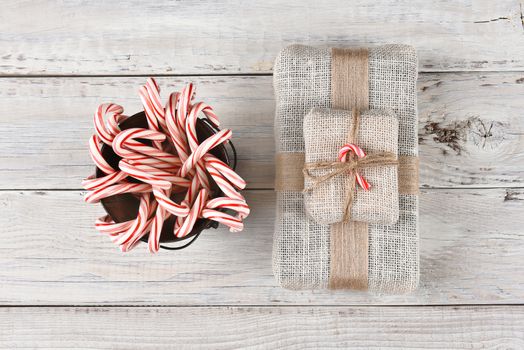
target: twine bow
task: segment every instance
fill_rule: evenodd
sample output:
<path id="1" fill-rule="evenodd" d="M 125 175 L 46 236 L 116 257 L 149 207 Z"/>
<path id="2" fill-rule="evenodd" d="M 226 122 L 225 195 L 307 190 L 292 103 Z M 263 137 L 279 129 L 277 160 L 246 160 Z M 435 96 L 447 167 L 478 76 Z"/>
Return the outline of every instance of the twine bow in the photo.
<path id="1" fill-rule="evenodd" d="M 368 182 L 359 174 L 358 170 L 371 167 L 394 165 L 398 165 L 398 160 L 396 154 L 389 152 L 379 152 L 367 154 L 353 142 L 357 140 L 360 117 L 360 113 L 357 109 L 353 109 L 352 114 L 352 122 L 348 138 L 350 142 L 343 146 L 338 153 L 338 161 L 332 162 L 321 162 L 305 163 L 303 170 L 304 177 L 312 182 L 304 191 L 309 191 L 321 184 L 340 174 L 348 173 L 355 176 L 350 175 L 346 193 L 346 198 L 344 206 L 345 210 L 343 221 L 346 222 L 350 220 L 350 209 L 354 200 L 356 181 L 365 191 L 369 190 L 370 186 Z M 329 170 L 325 175 L 312 175 L 313 170 Z"/>

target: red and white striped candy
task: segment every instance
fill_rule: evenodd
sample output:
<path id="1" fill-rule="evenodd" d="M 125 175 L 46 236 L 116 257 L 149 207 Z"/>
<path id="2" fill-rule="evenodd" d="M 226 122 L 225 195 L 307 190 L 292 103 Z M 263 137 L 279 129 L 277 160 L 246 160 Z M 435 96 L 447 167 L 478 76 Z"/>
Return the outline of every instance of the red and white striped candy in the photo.
<path id="1" fill-rule="evenodd" d="M 182 226 L 175 230 L 175 236 L 179 238 L 187 235 L 192 229 L 196 221 L 201 215 L 201 213 L 205 206 L 208 196 L 208 192 L 205 188 L 201 189 L 194 202 L 188 215 L 184 221 Z"/>
<path id="2" fill-rule="evenodd" d="M 191 169 L 196 166 L 200 159 L 210 150 L 222 143 L 230 139 L 232 135 L 231 131 L 227 129 L 224 129 L 213 135 L 207 139 L 195 148 L 183 165 L 180 172 L 181 176 L 186 176 Z"/>
<path id="3" fill-rule="evenodd" d="M 140 199 L 138 214 L 134 220 L 117 223 L 108 215 L 97 220 L 95 226 L 99 232 L 106 234 L 125 252 L 137 245 L 142 237 L 149 233 L 148 246 L 152 254 L 159 250 L 160 235 L 165 220 L 172 215 L 177 217 L 173 234 L 181 239 L 191 232 L 197 220 L 202 219 L 213 220 L 225 225 L 235 232 L 243 229 L 243 219 L 249 215 L 249 208 L 244 198 L 238 191 L 247 185 L 227 164 L 208 152 L 219 145 L 230 141 L 231 130 L 222 130 L 202 142 L 198 140 L 196 126 L 199 116 L 203 114 L 214 126 L 219 127 L 219 120 L 210 106 L 202 102 L 192 103 L 195 92 L 193 84 L 189 84 L 180 92 L 171 93 L 164 108 L 161 101 L 159 85 L 151 77 L 139 91 L 149 128 L 120 129 L 120 124 L 129 117 L 123 115 L 123 107 L 111 103 L 100 105 L 94 116 L 95 133 L 89 141 L 90 154 L 95 164 L 105 175 L 96 178 L 93 174 L 81 183 L 88 192 L 85 197 L 86 202 L 94 203 L 111 196 L 130 192 Z M 112 148 L 121 159 L 116 170 L 102 156 L 102 144 Z M 224 193 L 224 197 L 209 198 L 211 178 Z M 171 199 L 171 193 L 185 192 L 184 199 L 178 204 Z M 236 217 L 222 211 L 229 210 L 236 212 Z M 139 183 L 129 180 L 138 179 Z"/>
<path id="4" fill-rule="evenodd" d="M 103 118 L 107 115 L 112 116 L 113 120 L 121 120 L 125 118 L 124 116 L 120 116 L 123 112 L 123 108 L 118 105 L 110 103 L 106 103 L 100 105 L 94 115 L 94 120 L 95 130 L 97 135 L 101 141 L 109 145 L 110 145 L 115 135 L 114 128 L 108 128 Z"/>
<path id="5" fill-rule="evenodd" d="M 348 143 L 341 148 L 338 153 L 338 159 L 342 162 L 346 162 L 348 154 L 353 151 L 358 158 L 364 158 L 366 155 L 364 151 L 358 146 L 352 143 Z M 355 177 L 358 184 L 366 191 L 370 190 L 370 186 L 366 179 L 355 170 Z"/>
<path id="6" fill-rule="evenodd" d="M 346 161 L 347 155 L 350 152 L 354 152 L 355 154 L 358 158 L 362 158 L 366 156 L 365 152 L 358 146 L 352 143 L 348 143 L 341 148 L 338 153 L 338 157 L 339 161 L 344 162 Z"/>
<path id="7" fill-rule="evenodd" d="M 151 193 L 151 187 L 149 184 L 129 183 L 119 183 L 119 184 L 108 186 L 102 187 L 88 193 L 85 197 L 85 201 L 89 203 L 95 203 L 106 197 L 124 193 Z"/>

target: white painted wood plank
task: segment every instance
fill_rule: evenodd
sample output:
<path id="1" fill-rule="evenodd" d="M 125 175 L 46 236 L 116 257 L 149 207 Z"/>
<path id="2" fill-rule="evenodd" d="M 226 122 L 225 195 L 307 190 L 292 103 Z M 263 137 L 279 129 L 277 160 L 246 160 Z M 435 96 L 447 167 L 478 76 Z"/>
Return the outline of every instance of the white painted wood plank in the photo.
<path id="1" fill-rule="evenodd" d="M 81 308 L 77 307 L 59 308 L 0 308 L 0 349 L 50 348 L 115 349 L 240 349 L 330 349 L 341 348 L 364 349 L 374 348 L 389 349 L 478 349 L 482 348 L 503 349 L 520 349 L 524 347 L 524 306 L 499 306 L 495 307 L 273 307 L 232 307 L 166 308 L 151 307 L 141 308 Z"/>
<path id="2" fill-rule="evenodd" d="M 522 74 L 481 74 L 475 75 L 465 74 L 423 75 L 419 81 L 418 107 L 419 111 L 419 153 L 421 160 L 421 187 L 439 187 L 524 186 L 524 120 L 523 116 L 524 106 L 524 79 Z"/>
<path id="3" fill-rule="evenodd" d="M 421 170 L 421 187 L 467 187 L 524 186 L 524 173 L 521 168 L 524 161 L 524 98 L 524 76 L 520 73 L 500 73 L 494 74 L 472 73 L 423 74 L 419 80 L 419 119 Z M 138 88 L 146 78 L 10 78 L 0 79 L 0 189 L 78 189 L 82 179 L 94 170 L 87 151 L 87 140 L 93 131 L 92 114 L 98 104 L 104 101 L 113 101 L 124 105 L 130 114 L 139 110 Z M 159 78 L 165 95 L 172 90 L 181 88 L 186 81 L 194 81 L 197 85 L 197 95 L 214 106 L 225 126 L 234 129 L 234 140 L 240 155 L 239 173 L 247 179 L 251 188 L 273 188 L 274 159 L 273 129 L 274 107 L 271 77 L 198 77 L 176 78 Z"/>
<path id="4" fill-rule="evenodd" d="M 412 1 L 394 2 L 387 0 L 349 2 L 344 0 L 326 2 L 314 0 L 269 1 L 252 1 L 228 0 L 135 2 L 131 4 L 116 2 L 87 2 L 79 0 L 63 2 L 3 0 L 0 15 L 0 74 L 104 74 L 109 75 L 132 74 L 152 74 L 267 73 L 271 71 L 273 59 L 282 47 L 291 43 L 300 43 L 325 46 L 375 45 L 386 43 L 407 43 L 416 47 L 420 56 L 420 68 L 426 71 L 459 70 L 519 70 L 524 68 L 524 51 L 522 9 L 519 1 L 510 0 Z"/>
<path id="5" fill-rule="evenodd" d="M 145 245 L 127 254 L 120 253 L 107 238 L 96 233 L 93 227 L 94 218 L 103 213 L 101 207 L 82 203 L 81 193 L 74 191 L 33 192 L 19 191 L 0 191 L 0 204 L 0 304 L 7 305 L 101 305 L 165 305 L 346 305 L 369 304 L 391 305 L 404 304 L 493 304 L 524 303 L 524 247 L 521 243 L 524 238 L 524 191 L 520 189 L 443 190 L 435 189 L 422 191 L 420 202 L 421 287 L 416 293 L 402 296 L 384 296 L 348 291 L 309 291 L 295 292 L 282 289 L 275 284 L 271 269 L 271 256 L 275 199 L 272 191 L 247 191 L 247 199 L 252 207 L 252 214 L 247 220 L 244 233 L 233 234 L 224 229 L 208 231 L 190 248 L 179 252 L 161 251 L 157 256 L 150 256 Z"/>
<path id="6" fill-rule="evenodd" d="M 137 90 L 147 78 L 63 78 L 57 79 L 32 78 L 28 79 L 0 79 L 0 165 L 0 188 L 80 188 L 80 181 L 95 170 L 87 150 L 87 141 L 94 131 L 93 113 L 101 102 L 115 102 L 124 106 L 126 113 L 130 115 L 142 110 Z M 239 153 L 239 173 L 248 179 L 252 188 L 272 188 L 274 143 L 273 138 L 273 113 L 274 107 L 270 78 L 239 78 L 223 77 L 205 78 L 159 78 L 165 99 L 173 91 L 180 90 L 189 80 L 197 84 L 197 96 L 213 106 L 219 114 L 223 127 L 230 127 L 234 129 L 233 141 Z M 263 82 L 264 88 L 258 88 L 256 84 Z"/>

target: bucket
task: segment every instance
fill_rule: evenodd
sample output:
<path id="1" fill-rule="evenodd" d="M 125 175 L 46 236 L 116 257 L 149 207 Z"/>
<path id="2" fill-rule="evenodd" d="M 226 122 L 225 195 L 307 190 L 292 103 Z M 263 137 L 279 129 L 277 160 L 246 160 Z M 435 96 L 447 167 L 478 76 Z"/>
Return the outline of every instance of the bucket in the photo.
<path id="1" fill-rule="evenodd" d="M 185 248 L 195 241 L 202 232 L 206 229 L 218 227 L 218 222 L 207 219 L 198 219 L 193 228 L 186 236 L 178 238 L 174 234 L 174 229 L 176 217 L 172 215 L 164 221 L 160 237 L 160 247 L 164 249 L 173 250 L 177 250 Z M 137 197 L 130 193 L 124 193 L 101 199 L 102 206 L 110 217 L 117 223 L 133 220 L 137 217 L 140 201 Z M 227 142 L 228 148 L 223 143 L 208 151 L 225 163 L 234 170 L 236 167 L 236 152 L 232 142 Z M 207 118 L 198 118 L 196 124 L 197 137 L 200 143 L 219 131 L 212 124 Z M 121 130 L 133 128 L 149 128 L 146 117 L 145 112 L 140 112 L 123 121 L 119 126 Z M 118 169 L 118 164 L 121 159 L 113 150 L 110 146 L 104 144 L 101 149 L 102 156 L 114 169 Z M 210 178 L 210 183 L 211 189 L 210 194 L 211 198 L 221 197 L 223 193 L 214 181 Z M 185 195 L 184 191 L 181 193 L 173 193 L 170 198 L 176 202 L 181 202 Z M 101 177 L 105 175 L 100 169 L 97 168 L 95 173 L 97 178 Z M 141 181 L 131 177 L 127 177 L 129 182 L 141 183 Z M 147 234 L 141 238 L 141 241 L 147 242 L 149 234 Z M 147 140 L 139 140 L 145 144 L 151 145 L 151 142 Z M 174 245 L 166 245 L 166 243 L 174 243 Z M 170 147 L 166 140 L 166 147 Z"/>

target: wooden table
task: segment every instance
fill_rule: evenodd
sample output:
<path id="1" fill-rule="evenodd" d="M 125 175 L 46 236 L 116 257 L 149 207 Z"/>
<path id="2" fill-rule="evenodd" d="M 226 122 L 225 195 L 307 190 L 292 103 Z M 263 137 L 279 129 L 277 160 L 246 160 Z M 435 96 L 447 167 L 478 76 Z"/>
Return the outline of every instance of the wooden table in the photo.
<path id="1" fill-rule="evenodd" d="M 0 14 L 0 347 L 9 349 L 41 347 L 48 348 L 282 348 L 379 347 L 388 348 L 524 348 L 524 4 L 516 0 L 440 1 L 271 1 L 164 1 L 147 2 L 23 1 L 2 1 Z M 277 286 L 272 276 L 271 259 L 275 196 L 272 190 L 274 165 L 272 62 L 283 46 L 296 42 L 320 46 L 407 43 L 416 46 L 420 58 L 418 90 L 421 170 L 420 227 L 421 282 L 419 290 L 411 295 L 381 296 L 344 291 L 287 291 Z M 144 245 L 125 255 L 92 228 L 95 218 L 103 213 L 101 207 L 83 203 L 80 181 L 94 170 L 87 151 L 87 140 L 93 130 L 92 114 L 99 102 L 119 102 L 131 113 L 140 108 L 137 90 L 147 76 L 157 76 L 165 94 L 191 81 L 196 83 L 198 96 L 214 106 L 225 127 L 232 127 L 240 158 L 239 172 L 248 180 L 247 198 L 253 209 L 243 234 L 231 234 L 225 229 L 207 232 L 188 250 L 150 255 Z"/>

